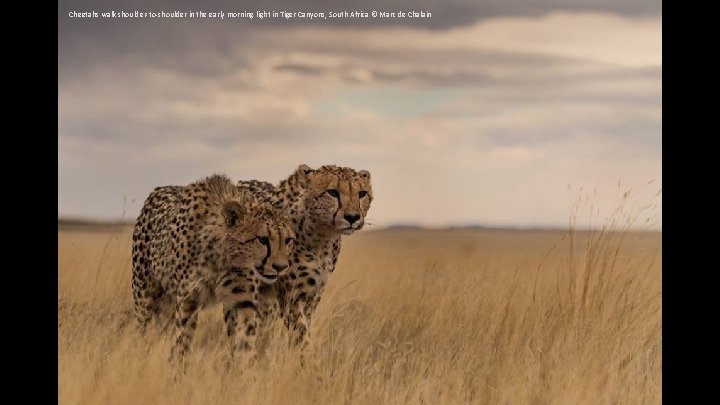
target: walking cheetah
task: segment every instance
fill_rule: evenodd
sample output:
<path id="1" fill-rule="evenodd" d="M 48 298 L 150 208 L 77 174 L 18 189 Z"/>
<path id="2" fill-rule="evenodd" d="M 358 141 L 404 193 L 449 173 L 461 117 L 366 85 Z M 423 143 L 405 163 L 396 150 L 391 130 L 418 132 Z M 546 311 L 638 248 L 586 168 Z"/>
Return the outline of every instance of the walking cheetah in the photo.
<path id="1" fill-rule="evenodd" d="M 200 308 L 222 302 L 231 354 L 241 350 L 244 354 L 242 362 L 254 357 L 256 326 L 257 300 L 260 281 L 271 283 L 289 267 L 289 254 L 293 249 L 294 233 L 288 217 L 268 204 L 258 201 L 251 194 L 238 189 L 226 176 L 214 175 L 186 186 L 166 186 L 156 188 L 146 200 L 134 228 L 132 248 L 132 286 L 135 316 L 143 329 L 153 316 L 159 316 L 163 297 L 174 303 L 176 335 L 171 355 L 184 366 L 184 358 L 192 340 Z"/>
<path id="2" fill-rule="evenodd" d="M 309 343 L 308 332 L 312 316 L 330 275 L 334 271 L 341 246 L 341 235 L 349 235 L 363 228 L 373 197 L 370 181 L 370 173 L 366 170 L 357 171 L 350 168 L 327 165 L 315 170 L 304 164 L 276 187 L 269 183 L 256 181 L 239 181 L 239 189 L 251 191 L 258 199 L 271 203 L 277 208 L 282 208 L 290 214 L 297 240 L 291 259 L 289 271 L 280 276 L 277 283 L 261 287 L 261 318 L 268 317 L 276 308 L 287 325 L 293 332 L 293 341 L 304 349 Z"/>

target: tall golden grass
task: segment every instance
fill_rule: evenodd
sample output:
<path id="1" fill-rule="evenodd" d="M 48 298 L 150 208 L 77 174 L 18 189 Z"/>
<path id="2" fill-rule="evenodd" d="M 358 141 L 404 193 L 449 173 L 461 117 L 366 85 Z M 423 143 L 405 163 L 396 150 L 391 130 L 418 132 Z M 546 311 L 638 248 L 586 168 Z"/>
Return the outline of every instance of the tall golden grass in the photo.
<path id="1" fill-rule="evenodd" d="M 458 230 L 452 231 L 391 230 L 362 232 L 345 239 L 342 254 L 313 321 L 311 353 L 319 367 L 300 367 L 298 352 L 287 348 L 285 331 L 278 322 L 259 344 L 259 363 L 249 370 L 223 369 L 226 349 L 219 307 L 202 310 L 187 376 L 177 384 L 167 359 L 171 342 L 167 335 L 153 329 L 144 339 L 133 326 L 130 284 L 130 230 L 111 233 L 59 231 L 58 340 L 59 404 L 235 404 L 240 403 L 341 404 L 464 404 L 661 404 L 661 233 L 633 232 L 614 222 L 595 232 Z"/>

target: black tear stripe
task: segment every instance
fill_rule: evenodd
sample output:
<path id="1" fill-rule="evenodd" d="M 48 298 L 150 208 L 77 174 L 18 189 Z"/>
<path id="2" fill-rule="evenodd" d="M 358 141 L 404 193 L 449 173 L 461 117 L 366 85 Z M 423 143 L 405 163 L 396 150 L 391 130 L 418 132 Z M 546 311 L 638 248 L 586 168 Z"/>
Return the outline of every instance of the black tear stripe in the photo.
<path id="1" fill-rule="evenodd" d="M 360 214 L 361 218 L 364 218 L 365 213 L 363 209 L 362 208 L 362 198 L 358 198 L 358 213 Z"/>
<path id="2" fill-rule="evenodd" d="M 333 216 L 333 224 L 336 224 L 336 218 L 339 211 L 342 205 L 341 204 L 340 195 L 339 192 L 337 197 L 335 197 L 338 203 L 338 207 L 336 211 Z"/>
<path id="3" fill-rule="evenodd" d="M 271 243 L 269 241 L 268 244 L 265 245 L 266 249 L 266 255 L 264 259 L 262 260 L 261 265 L 263 269 L 264 269 L 269 258 L 271 254 L 271 246 L 270 248 Z"/>

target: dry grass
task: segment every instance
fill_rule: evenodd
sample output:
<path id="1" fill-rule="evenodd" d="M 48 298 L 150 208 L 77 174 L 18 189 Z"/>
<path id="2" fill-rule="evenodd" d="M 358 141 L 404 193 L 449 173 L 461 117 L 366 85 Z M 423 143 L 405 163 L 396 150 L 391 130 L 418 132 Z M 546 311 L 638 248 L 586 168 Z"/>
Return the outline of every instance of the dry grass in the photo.
<path id="1" fill-rule="evenodd" d="M 130 232 L 103 233 L 59 232 L 58 339 L 59 375 L 59 404 L 195 403 L 200 404 L 250 403 L 335 404 L 473 403 L 501 404 L 661 404 L 661 239 L 659 233 L 603 232 L 589 233 L 486 231 L 395 231 L 362 232 L 346 239 L 340 261 L 321 302 L 311 332 L 319 369 L 299 368 L 298 353 L 285 348 L 283 328 L 276 326 L 273 336 L 262 343 L 260 362 L 254 369 L 222 371 L 225 346 L 219 307 L 202 311 L 191 360 L 193 366 L 182 384 L 175 384 L 167 360 L 170 340 L 156 333 L 143 341 L 136 333 L 131 316 L 130 270 Z"/>

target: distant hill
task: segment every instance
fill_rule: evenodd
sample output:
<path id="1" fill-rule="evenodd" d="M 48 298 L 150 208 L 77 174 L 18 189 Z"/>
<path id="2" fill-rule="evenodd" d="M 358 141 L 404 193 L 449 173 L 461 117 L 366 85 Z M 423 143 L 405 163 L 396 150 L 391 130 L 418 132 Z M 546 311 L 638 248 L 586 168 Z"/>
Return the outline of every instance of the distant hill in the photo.
<path id="1" fill-rule="evenodd" d="M 477 224 L 459 225 L 451 225 L 443 227 L 426 227 L 414 224 L 394 224 L 377 230 L 379 231 L 388 230 L 399 230 L 418 231 L 422 230 L 445 231 L 500 231 L 504 232 L 508 231 L 529 232 L 565 231 L 567 230 L 567 228 L 561 227 L 554 227 L 550 226 L 546 227 L 540 227 L 504 226 L 493 226 Z"/>
<path id="2" fill-rule="evenodd" d="M 112 230 L 120 230 L 120 229 L 133 226 L 134 222 L 126 220 L 124 221 L 97 221 L 80 219 L 66 218 L 58 218 L 58 230 L 69 231 L 77 230 L 78 231 L 96 231 L 100 232 Z"/>
<path id="3" fill-rule="evenodd" d="M 384 230 L 424 230 L 427 229 L 423 227 L 418 225 L 410 224 L 395 224 L 381 229 Z"/>
<path id="4" fill-rule="evenodd" d="M 457 225 L 449 226 L 443 229 L 452 230 L 479 230 L 500 229 L 507 229 L 504 227 L 499 228 L 484 226 L 486 225 L 471 224 L 467 225 Z"/>
<path id="5" fill-rule="evenodd" d="M 443 229 L 450 230 L 477 231 L 507 231 L 530 232 L 564 231 L 566 231 L 567 227 L 549 226 L 541 227 L 537 226 L 508 226 L 510 225 L 501 226 L 473 225 L 465 225 L 461 226 L 450 226 Z"/>

